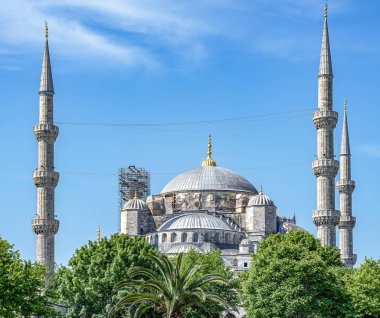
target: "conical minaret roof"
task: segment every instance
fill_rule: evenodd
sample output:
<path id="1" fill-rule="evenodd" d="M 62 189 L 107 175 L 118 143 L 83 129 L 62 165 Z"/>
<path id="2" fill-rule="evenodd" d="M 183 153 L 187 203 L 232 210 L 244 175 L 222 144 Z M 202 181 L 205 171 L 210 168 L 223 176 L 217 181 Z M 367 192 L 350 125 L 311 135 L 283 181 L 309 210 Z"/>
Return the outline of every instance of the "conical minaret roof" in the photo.
<path id="1" fill-rule="evenodd" d="M 320 58 L 319 75 L 333 75 L 332 64 L 330 48 L 329 36 L 328 27 L 328 6 L 326 2 L 325 6 L 324 21 L 324 27 L 322 41 L 321 53 Z"/>
<path id="2" fill-rule="evenodd" d="M 347 116 L 347 102 L 345 101 L 344 105 L 344 109 L 343 128 L 342 132 L 341 149 L 341 155 L 350 155 L 350 146 L 348 129 Z"/>
<path id="3" fill-rule="evenodd" d="M 40 87 L 39 91 L 42 92 L 49 92 L 54 93 L 54 89 L 53 82 L 51 67 L 49 50 L 48 39 L 48 26 L 46 22 L 45 23 L 45 37 L 46 39 L 44 52 L 43 59 L 41 77 L 40 83 Z"/>

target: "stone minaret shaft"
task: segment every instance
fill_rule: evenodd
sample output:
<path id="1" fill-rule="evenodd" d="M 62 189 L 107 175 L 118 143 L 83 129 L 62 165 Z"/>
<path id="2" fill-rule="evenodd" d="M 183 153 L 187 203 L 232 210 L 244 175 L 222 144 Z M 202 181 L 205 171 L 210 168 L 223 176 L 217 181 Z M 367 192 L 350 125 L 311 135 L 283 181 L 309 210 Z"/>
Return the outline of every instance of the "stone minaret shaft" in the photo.
<path id="1" fill-rule="evenodd" d="M 55 219 L 55 211 L 54 202 L 55 188 L 58 182 L 59 174 L 54 171 L 54 143 L 58 135 L 58 127 L 53 124 L 53 100 L 54 92 L 51 68 L 48 43 L 48 30 L 46 24 L 46 39 L 43 60 L 39 92 L 40 98 L 39 123 L 34 126 L 34 133 L 38 143 L 38 164 L 37 168 L 33 173 L 34 182 L 37 188 L 37 211 L 36 216 L 32 222 L 32 226 L 33 230 L 36 235 L 36 261 L 41 264 L 47 265 L 49 271 L 53 272 L 55 263 L 54 258 L 54 237 L 58 230 L 59 226 L 59 221 Z"/>
<path id="2" fill-rule="evenodd" d="M 314 173 L 317 178 L 317 210 L 314 211 L 312 216 L 314 224 L 317 226 L 317 236 L 323 245 L 336 246 L 336 226 L 339 222 L 339 211 L 335 211 L 335 179 L 339 166 L 338 161 L 334 160 L 334 145 L 333 134 L 338 118 L 337 112 L 333 111 L 333 74 L 329 38 L 327 16 L 327 4 L 325 10 L 324 25 L 318 80 L 318 109 L 313 115 L 313 119 L 317 132 L 317 159 L 313 162 L 312 166 Z"/>
<path id="3" fill-rule="evenodd" d="M 340 163 L 340 179 L 337 183 L 337 188 L 340 195 L 340 209 L 341 213 L 339 225 L 339 238 L 341 257 L 342 262 L 345 266 L 352 267 L 356 262 L 357 256 L 353 252 L 353 231 L 356 221 L 355 217 L 352 216 L 352 193 L 355 188 L 355 182 L 351 180 L 351 158 L 346 110 L 346 103 L 345 103 L 341 146 Z"/>

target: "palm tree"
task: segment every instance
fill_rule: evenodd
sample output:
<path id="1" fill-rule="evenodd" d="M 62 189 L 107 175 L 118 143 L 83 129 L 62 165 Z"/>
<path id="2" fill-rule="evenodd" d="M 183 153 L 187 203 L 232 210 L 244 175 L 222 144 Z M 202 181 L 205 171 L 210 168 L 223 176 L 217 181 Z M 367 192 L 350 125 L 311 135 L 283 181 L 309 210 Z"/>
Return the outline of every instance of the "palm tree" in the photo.
<path id="1" fill-rule="evenodd" d="M 119 284 L 119 289 L 124 292 L 114 309 L 115 311 L 124 308 L 128 308 L 130 313 L 133 318 L 139 318 L 144 316 L 145 314 L 154 312 L 161 315 L 166 318 L 182 318 L 186 309 L 191 308 L 200 308 L 206 310 L 206 301 L 213 301 L 229 312 L 234 306 L 214 293 L 207 292 L 207 288 L 210 284 L 219 285 L 226 285 L 230 282 L 226 278 L 218 274 L 199 275 L 200 265 L 191 264 L 186 266 L 183 260 L 183 254 L 179 254 L 173 263 L 167 256 L 163 255 L 158 256 L 152 255 L 146 256 L 152 263 L 154 267 L 132 267 L 128 272 L 129 279 Z M 126 292 L 132 288 L 133 292 Z"/>

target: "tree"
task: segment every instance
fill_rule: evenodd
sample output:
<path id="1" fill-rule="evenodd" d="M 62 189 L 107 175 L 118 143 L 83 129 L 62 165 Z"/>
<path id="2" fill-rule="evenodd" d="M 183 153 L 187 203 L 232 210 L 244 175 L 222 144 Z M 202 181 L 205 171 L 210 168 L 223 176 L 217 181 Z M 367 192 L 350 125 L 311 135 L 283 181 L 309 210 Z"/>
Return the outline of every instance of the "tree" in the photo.
<path id="1" fill-rule="evenodd" d="M 222 259 L 220 250 L 216 249 L 206 253 L 201 253 L 191 250 L 188 253 L 183 255 L 183 262 L 188 266 L 194 266 L 194 264 L 201 265 L 196 276 L 201 276 L 210 273 L 222 275 L 228 281 L 228 285 L 211 284 L 207 284 L 205 288 L 207 292 L 215 294 L 229 302 L 232 310 L 239 304 L 238 295 L 238 281 L 233 278 L 233 273 L 230 268 L 225 265 Z M 189 308 L 184 315 L 187 318 L 212 317 L 219 317 L 224 310 L 222 306 L 216 302 L 208 300 L 203 308 Z"/>
<path id="2" fill-rule="evenodd" d="M 19 316 L 29 317 L 33 315 L 38 316 L 48 316 L 53 317 L 57 315 L 52 306 L 53 300 L 53 295 L 50 290 L 45 289 L 45 283 L 46 267 L 37 264 L 33 264 L 29 261 L 23 261 L 18 252 L 13 250 L 13 246 L 0 237 L 0 317 L 21 317 Z"/>
<path id="3" fill-rule="evenodd" d="M 128 308 L 134 318 L 144 317 L 145 314 L 153 311 L 167 318 L 182 317 L 188 308 L 200 308 L 206 312 L 209 301 L 215 302 L 225 309 L 231 308 L 231 304 L 218 295 L 207 291 L 207 287 L 211 284 L 220 285 L 228 285 L 229 281 L 223 275 L 211 273 L 200 275 L 200 270 L 202 266 L 193 262 L 185 263 L 183 254 L 179 254 L 173 262 L 166 256 L 148 256 L 154 265 L 152 269 L 145 267 L 137 267 L 131 268 L 128 272 L 128 279 L 120 285 L 120 288 L 128 291 L 119 301 L 115 309 Z M 128 292 L 131 287 L 134 292 Z"/>
<path id="4" fill-rule="evenodd" d="M 369 259 L 365 259 L 364 263 L 357 269 L 352 270 L 350 274 L 346 276 L 347 288 L 352 300 L 353 308 L 353 312 L 352 316 L 356 318 L 376 318 L 380 317 L 380 260 Z"/>
<path id="5" fill-rule="evenodd" d="M 253 256 L 247 279 L 243 284 L 243 296 L 244 304 L 248 317 L 261 318 L 261 317 L 282 318 L 292 317 L 301 318 L 311 317 L 315 318 L 340 317 L 345 317 L 349 309 L 349 299 L 345 291 L 343 282 L 337 274 L 335 267 L 340 267 L 339 250 L 326 246 L 321 246 L 319 241 L 305 231 L 294 231 L 284 235 L 280 234 L 273 235 L 263 241 L 257 253 Z"/>
<path id="6" fill-rule="evenodd" d="M 78 317 L 84 318 L 91 317 L 107 317 L 111 308 L 117 303 L 117 291 L 115 286 L 125 279 L 128 269 L 135 266 L 141 266 L 147 263 L 146 255 L 158 253 L 152 247 L 144 238 L 140 237 L 132 238 L 124 234 L 115 234 L 109 239 L 105 237 L 98 242 L 89 241 L 88 244 L 78 249 L 68 263 L 68 267 L 60 267 L 54 279 L 55 285 L 60 298 L 60 302 L 68 306 L 67 318 Z M 119 312 L 119 317 L 123 314 Z"/>

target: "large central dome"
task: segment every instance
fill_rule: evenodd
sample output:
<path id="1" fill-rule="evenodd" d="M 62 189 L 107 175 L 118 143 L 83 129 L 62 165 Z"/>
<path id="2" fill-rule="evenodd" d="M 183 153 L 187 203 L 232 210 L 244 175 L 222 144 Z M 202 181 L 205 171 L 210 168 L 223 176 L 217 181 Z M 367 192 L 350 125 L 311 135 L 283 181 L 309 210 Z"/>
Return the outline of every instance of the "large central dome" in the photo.
<path id="1" fill-rule="evenodd" d="M 185 172 L 177 176 L 166 185 L 160 193 L 164 193 L 194 191 L 205 191 L 209 190 L 224 191 L 229 191 L 248 192 L 256 194 L 258 193 L 254 186 L 246 179 L 238 174 L 228 169 L 215 166 L 203 166 Z"/>
<path id="2" fill-rule="evenodd" d="M 211 158 L 212 152 L 211 136 L 209 136 L 207 158 L 202 162 L 202 166 L 185 172 L 177 176 L 166 185 L 161 192 L 162 194 L 167 193 L 194 191 L 207 191 L 211 190 L 222 191 L 226 191 L 249 192 L 254 194 L 258 193 L 254 186 L 246 179 L 233 171 L 221 167 L 217 167 L 216 162 Z"/>

